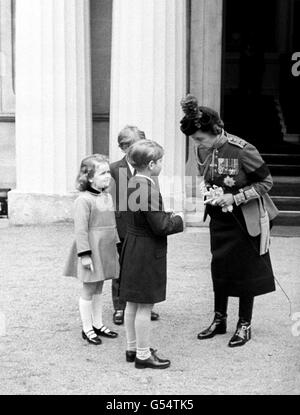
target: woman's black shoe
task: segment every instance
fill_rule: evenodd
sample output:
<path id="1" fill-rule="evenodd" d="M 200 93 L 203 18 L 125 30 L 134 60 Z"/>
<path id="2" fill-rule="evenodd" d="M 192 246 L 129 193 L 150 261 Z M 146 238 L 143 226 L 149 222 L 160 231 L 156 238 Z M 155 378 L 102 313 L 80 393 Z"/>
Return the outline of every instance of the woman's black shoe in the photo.
<path id="1" fill-rule="evenodd" d="M 89 330 L 86 334 L 83 330 L 82 333 L 82 338 L 92 344 L 96 345 L 100 345 L 102 342 L 102 341 L 97 335 L 94 330 Z"/>
<path id="2" fill-rule="evenodd" d="M 99 336 L 101 336 L 111 338 L 116 338 L 118 335 L 119 334 L 115 332 L 110 330 L 110 329 L 103 325 L 103 326 L 98 329 L 94 327 L 93 328 L 95 333 Z"/>
<path id="3" fill-rule="evenodd" d="M 201 340 L 204 339 L 208 339 L 213 337 L 218 334 L 224 334 L 226 333 L 227 325 L 227 321 L 226 316 L 223 315 L 219 313 L 216 313 L 214 319 L 212 323 L 209 327 L 198 334 L 197 338 Z"/>
<path id="4" fill-rule="evenodd" d="M 236 331 L 231 339 L 228 344 L 229 347 L 235 347 L 242 346 L 251 339 L 251 327 L 250 323 L 246 322 L 238 322 L 237 328 Z"/>
<path id="5" fill-rule="evenodd" d="M 142 369 L 147 368 L 160 369 L 164 369 L 169 367 L 171 363 L 169 359 L 163 359 L 159 358 L 156 354 L 157 350 L 150 349 L 151 353 L 151 355 L 148 359 L 144 360 L 136 358 L 135 359 L 135 368 Z"/>

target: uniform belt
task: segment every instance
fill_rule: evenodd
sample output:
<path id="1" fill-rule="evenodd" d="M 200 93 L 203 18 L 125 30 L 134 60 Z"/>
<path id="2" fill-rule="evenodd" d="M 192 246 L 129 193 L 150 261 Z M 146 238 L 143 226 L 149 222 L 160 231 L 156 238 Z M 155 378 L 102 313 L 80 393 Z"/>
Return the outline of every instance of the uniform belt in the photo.
<path id="1" fill-rule="evenodd" d="M 150 231 L 145 228 L 133 226 L 132 225 L 128 225 L 127 228 L 127 233 L 130 234 L 137 236 L 153 236 L 153 235 Z"/>

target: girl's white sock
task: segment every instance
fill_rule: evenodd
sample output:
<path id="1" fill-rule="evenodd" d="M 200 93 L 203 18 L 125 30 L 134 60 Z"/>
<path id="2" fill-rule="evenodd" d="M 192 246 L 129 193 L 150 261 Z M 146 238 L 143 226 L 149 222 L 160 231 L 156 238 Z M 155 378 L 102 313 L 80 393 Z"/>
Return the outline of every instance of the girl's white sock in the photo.
<path id="1" fill-rule="evenodd" d="M 86 300 L 80 297 L 79 302 L 79 308 L 83 329 L 83 331 L 86 333 L 91 330 L 93 330 L 92 323 L 92 301 L 90 300 Z"/>
<path id="2" fill-rule="evenodd" d="M 93 326 L 98 329 L 99 329 L 103 326 L 102 315 L 102 294 L 94 294 L 92 298 L 92 316 Z"/>

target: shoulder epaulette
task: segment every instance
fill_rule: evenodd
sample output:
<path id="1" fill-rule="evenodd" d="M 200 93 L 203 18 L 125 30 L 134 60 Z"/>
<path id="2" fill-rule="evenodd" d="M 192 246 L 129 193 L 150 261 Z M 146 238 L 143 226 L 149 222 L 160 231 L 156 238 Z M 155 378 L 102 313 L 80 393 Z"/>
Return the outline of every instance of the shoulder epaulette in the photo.
<path id="1" fill-rule="evenodd" d="M 247 141 L 244 140 L 236 136 L 232 136 L 231 134 L 228 138 L 228 142 L 233 145 L 237 146 L 241 148 L 243 148 L 247 145 Z"/>

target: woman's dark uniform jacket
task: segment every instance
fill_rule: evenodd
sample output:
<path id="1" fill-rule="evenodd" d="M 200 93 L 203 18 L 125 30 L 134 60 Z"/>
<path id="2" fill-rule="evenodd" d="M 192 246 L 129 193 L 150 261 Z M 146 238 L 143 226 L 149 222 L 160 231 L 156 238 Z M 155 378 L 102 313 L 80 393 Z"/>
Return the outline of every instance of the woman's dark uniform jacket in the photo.
<path id="1" fill-rule="evenodd" d="M 272 201 L 268 194 L 273 185 L 273 181 L 269 169 L 263 160 L 256 148 L 245 140 L 230 134 L 224 132 L 225 138 L 214 151 L 210 168 L 206 175 L 205 179 L 208 184 L 214 184 L 218 186 L 225 187 L 225 193 L 233 193 L 236 205 L 241 205 L 241 207 L 249 235 L 256 236 L 260 234 L 259 220 L 260 216 L 259 207 L 257 200 L 259 197 L 263 197 L 265 209 L 267 210 L 270 220 L 272 220 L 279 214 L 278 210 Z M 234 180 L 234 186 L 224 186 L 224 179 L 229 176 Z"/>
<path id="2" fill-rule="evenodd" d="M 211 156 L 208 161 L 204 177 L 206 184 L 224 187 L 224 193 L 232 193 L 234 197 L 233 214 L 222 212 L 220 207 L 207 205 L 205 210 L 204 219 L 208 213 L 211 217 L 210 228 L 211 232 L 212 270 L 214 289 L 219 289 L 228 295 L 239 296 L 244 294 L 259 295 L 275 290 L 274 276 L 271 265 L 269 254 L 259 255 L 260 233 L 260 213 L 258 199 L 261 198 L 271 220 L 277 216 L 278 211 L 267 193 L 274 184 L 268 168 L 256 148 L 245 140 L 225 132 L 211 152 Z M 207 149 L 196 148 L 198 161 L 203 163 L 203 158 L 208 155 Z M 201 168 L 199 163 L 200 175 Z"/>
<path id="3" fill-rule="evenodd" d="M 128 203 L 132 216 L 132 225 L 128 225 L 123 249 L 121 257 L 121 285 L 120 296 L 122 300 L 138 303 L 144 303 L 151 304 L 164 301 L 166 297 L 167 265 L 166 259 L 167 253 L 167 235 L 178 233 L 183 231 L 183 222 L 181 216 L 174 216 L 170 213 L 165 212 L 163 206 L 162 198 L 157 185 L 155 185 L 145 177 L 135 176 L 130 179 Z"/>

